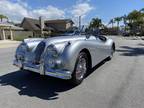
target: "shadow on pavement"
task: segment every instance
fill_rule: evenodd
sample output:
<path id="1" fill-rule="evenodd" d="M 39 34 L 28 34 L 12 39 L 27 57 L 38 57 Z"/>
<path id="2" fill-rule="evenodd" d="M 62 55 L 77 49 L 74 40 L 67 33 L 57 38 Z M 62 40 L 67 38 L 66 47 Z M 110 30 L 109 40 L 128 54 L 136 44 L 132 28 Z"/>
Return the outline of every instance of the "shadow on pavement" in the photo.
<path id="1" fill-rule="evenodd" d="M 69 81 L 67 81 L 51 77 L 47 76 L 40 76 L 39 74 L 28 71 L 17 71 L 13 72 L 0 76 L 0 86 L 5 86 L 9 85 L 14 87 L 18 89 L 19 89 L 18 95 L 26 95 L 31 97 L 35 97 L 46 100 L 54 100 L 59 98 L 59 93 L 64 92 L 65 92 L 74 88 L 75 86 L 69 83 Z M 87 77 L 106 62 L 106 59 L 99 64 L 92 68 L 93 69 L 89 71 Z"/>
<path id="2" fill-rule="evenodd" d="M 69 90 L 75 87 L 73 86 L 68 83 L 68 81 L 63 80 L 50 77 L 46 76 L 43 76 L 43 77 L 38 74 L 34 73 L 31 73 L 27 71 L 17 71 L 1 76 L 0 77 L 0 82 L 1 86 L 5 86 L 9 85 L 13 86 L 21 91 L 17 92 L 20 94 L 18 95 L 25 95 L 33 97 L 33 96 L 36 97 L 47 100 L 51 100 L 58 99 L 59 92 L 64 92 Z"/>
<path id="3" fill-rule="evenodd" d="M 108 61 L 109 61 L 108 58 L 104 59 L 103 61 L 96 65 L 90 70 L 88 72 L 86 76 L 86 78 L 95 71 L 103 65 Z"/>
<path id="4" fill-rule="evenodd" d="M 142 46 L 144 46 L 144 44 L 140 43 L 137 45 Z"/>
<path id="5" fill-rule="evenodd" d="M 139 56 L 144 55 L 144 47 L 134 47 L 124 46 L 119 47 L 123 49 L 119 49 L 115 51 L 120 52 L 120 55 L 125 56 Z"/>

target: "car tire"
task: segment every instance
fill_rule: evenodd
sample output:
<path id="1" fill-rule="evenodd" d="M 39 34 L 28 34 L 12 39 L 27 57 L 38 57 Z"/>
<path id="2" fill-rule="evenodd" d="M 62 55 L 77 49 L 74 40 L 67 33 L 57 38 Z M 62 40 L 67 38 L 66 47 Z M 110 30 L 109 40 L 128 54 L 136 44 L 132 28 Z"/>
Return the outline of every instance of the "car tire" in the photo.
<path id="1" fill-rule="evenodd" d="M 115 46 L 114 44 L 111 48 L 111 54 L 107 59 L 108 61 L 112 59 L 114 55 L 115 50 Z"/>
<path id="2" fill-rule="evenodd" d="M 88 70 L 88 57 L 86 53 L 84 52 L 80 52 L 80 53 L 77 58 L 75 66 L 74 71 L 72 75 L 71 83 L 74 85 L 78 85 L 81 84 L 85 77 Z"/>

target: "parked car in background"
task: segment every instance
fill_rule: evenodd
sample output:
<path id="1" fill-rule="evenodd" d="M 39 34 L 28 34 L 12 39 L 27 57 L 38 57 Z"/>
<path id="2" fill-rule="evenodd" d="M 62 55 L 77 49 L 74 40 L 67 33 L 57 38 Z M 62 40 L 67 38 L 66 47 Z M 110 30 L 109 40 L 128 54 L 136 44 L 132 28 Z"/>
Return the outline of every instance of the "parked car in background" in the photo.
<path id="1" fill-rule="evenodd" d="M 103 36 L 94 35 L 90 34 L 81 35 L 80 33 L 76 32 L 74 33 L 70 33 L 70 35 L 66 33 L 63 35 L 52 37 L 46 39 L 40 38 L 25 39 L 18 47 L 15 54 L 15 59 L 13 64 L 21 69 L 27 70 L 31 71 L 36 72 L 42 75 L 46 75 L 63 79 L 68 80 L 70 80 L 72 83 L 77 85 L 81 83 L 85 77 L 85 76 L 90 69 L 102 61 L 107 58 L 111 59 L 115 50 L 115 44 L 113 40 Z"/>

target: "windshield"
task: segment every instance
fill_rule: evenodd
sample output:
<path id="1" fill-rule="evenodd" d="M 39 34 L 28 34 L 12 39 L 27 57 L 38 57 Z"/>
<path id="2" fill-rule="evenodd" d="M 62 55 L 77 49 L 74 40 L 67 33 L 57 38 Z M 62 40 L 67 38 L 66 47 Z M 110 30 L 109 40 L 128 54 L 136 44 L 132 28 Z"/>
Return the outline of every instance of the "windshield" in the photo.
<path id="1" fill-rule="evenodd" d="M 80 31 L 68 31 L 60 35 L 66 36 L 70 36 L 79 35 L 80 33 Z"/>

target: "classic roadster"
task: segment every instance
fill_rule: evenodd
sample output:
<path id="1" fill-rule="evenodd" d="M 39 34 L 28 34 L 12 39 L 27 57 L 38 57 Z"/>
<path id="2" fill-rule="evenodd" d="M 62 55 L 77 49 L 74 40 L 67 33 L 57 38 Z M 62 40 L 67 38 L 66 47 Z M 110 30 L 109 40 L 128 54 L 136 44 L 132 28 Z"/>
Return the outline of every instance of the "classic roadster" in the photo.
<path id="1" fill-rule="evenodd" d="M 42 75 L 46 75 L 63 79 L 70 80 L 72 83 L 77 85 L 81 83 L 85 77 L 85 76 L 90 69 L 102 61 L 106 58 L 111 59 L 115 50 L 115 44 L 113 40 L 103 36 L 86 35 L 82 35 L 78 33 L 76 33 L 70 35 L 66 34 L 55 37 L 51 37 L 46 39 L 40 38 L 32 38 L 26 39 L 20 44 L 16 50 L 14 63 L 13 64 L 21 69 L 26 70 L 32 71 L 38 73 Z"/>

